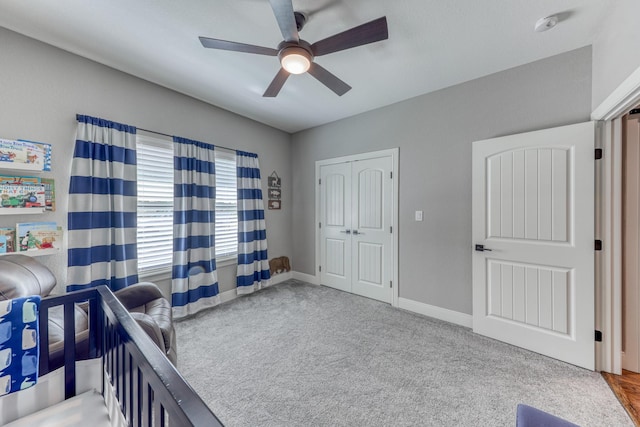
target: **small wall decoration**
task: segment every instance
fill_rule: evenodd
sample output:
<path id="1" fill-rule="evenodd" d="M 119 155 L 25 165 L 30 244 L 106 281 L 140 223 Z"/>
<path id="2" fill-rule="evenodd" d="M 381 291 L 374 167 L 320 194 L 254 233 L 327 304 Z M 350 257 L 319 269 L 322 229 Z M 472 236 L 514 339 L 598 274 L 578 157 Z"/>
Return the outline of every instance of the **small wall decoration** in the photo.
<path id="1" fill-rule="evenodd" d="M 268 178 L 268 210 L 281 210 L 281 179 L 274 170 Z"/>
<path id="2" fill-rule="evenodd" d="M 278 200 L 282 199 L 281 198 L 281 189 L 269 188 L 268 193 L 269 191 L 269 199 Z"/>
<path id="3" fill-rule="evenodd" d="M 269 200 L 268 203 L 268 209 L 271 210 L 280 210 L 281 208 L 281 201 L 279 200 Z"/>
<path id="4" fill-rule="evenodd" d="M 274 170 L 271 175 L 268 178 L 268 187 L 273 188 L 280 188 L 281 186 L 281 180 L 280 178 Z"/>

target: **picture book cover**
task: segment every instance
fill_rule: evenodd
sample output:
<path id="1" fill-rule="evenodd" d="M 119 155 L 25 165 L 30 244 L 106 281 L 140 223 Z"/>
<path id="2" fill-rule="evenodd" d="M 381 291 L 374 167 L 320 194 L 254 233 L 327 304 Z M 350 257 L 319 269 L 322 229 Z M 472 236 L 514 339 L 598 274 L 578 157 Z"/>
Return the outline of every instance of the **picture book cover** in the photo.
<path id="1" fill-rule="evenodd" d="M 39 170 L 46 171 L 51 171 L 51 157 L 52 147 L 50 144 L 20 139 L 16 142 L 23 144 L 27 153 L 27 163 L 35 164 Z"/>
<path id="2" fill-rule="evenodd" d="M 45 197 L 45 185 L 41 183 L 39 184 L 0 184 L 0 209 L 45 207 L 46 202 Z"/>
<path id="3" fill-rule="evenodd" d="M 15 252 L 15 228 L 9 227 L 5 228 L 0 228 L 0 253 L 8 253 Z"/>
<path id="4" fill-rule="evenodd" d="M 51 178 L 45 178 L 26 176 L 18 176 L 0 175 L 0 186 L 5 185 L 40 185 L 44 186 L 44 204 L 38 207 L 44 206 L 47 211 L 55 211 L 55 181 Z M 7 202 L 4 207 L 25 207 L 21 205 L 14 200 L 13 202 Z M 13 191 L 19 193 L 24 193 L 23 188 Z M 11 192 L 5 190 L 4 194 L 11 194 Z M 37 199 L 35 202 L 31 201 L 31 204 L 35 207 L 34 203 L 39 201 Z M 40 188 L 36 193 L 40 194 Z M 6 195 L 4 199 L 9 198 Z"/>
<path id="5" fill-rule="evenodd" d="M 41 178 L 41 182 L 44 186 L 45 196 L 45 207 L 47 211 L 55 211 L 55 184 L 54 179 L 48 178 Z"/>
<path id="6" fill-rule="evenodd" d="M 27 154 L 26 150 L 21 146 L 16 146 L 16 141 L 4 139 L 0 139 L 0 165 L 3 163 L 27 163 Z"/>
<path id="7" fill-rule="evenodd" d="M 50 144 L 43 143 L 25 140 L 16 140 L 0 139 L 0 165 L 4 162 L 18 164 L 30 164 L 34 165 L 34 169 L 45 171 L 51 171 L 51 155 L 52 149 Z"/>
<path id="8" fill-rule="evenodd" d="M 18 185 L 31 184 L 35 185 L 37 184 L 41 184 L 41 177 L 22 176 L 0 175 L 0 184 L 9 184 Z"/>
<path id="9" fill-rule="evenodd" d="M 16 234 L 19 245 L 19 251 L 31 251 L 45 249 L 57 248 L 61 247 L 62 241 L 62 231 L 55 222 L 31 222 L 29 223 L 18 223 L 16 226 Z"/>

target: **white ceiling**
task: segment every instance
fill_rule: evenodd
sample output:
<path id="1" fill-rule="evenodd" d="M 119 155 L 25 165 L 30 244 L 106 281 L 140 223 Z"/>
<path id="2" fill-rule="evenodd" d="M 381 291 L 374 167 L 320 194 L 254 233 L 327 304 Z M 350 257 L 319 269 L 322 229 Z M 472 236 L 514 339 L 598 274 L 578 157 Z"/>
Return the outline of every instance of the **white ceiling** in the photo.
<path id="1" fill-rule="evenodd" d="M 388 19 L 389 39 L 317 58 L 317 62 L 354 88 L 340 98 L 308 74 L 290 76 L 277 98 L 263 98 L 262 94 L 280 68 L 276 57 L 206 49 L 199 42 L 198 35 L 276 48 L 282 37 L 268 0 L 55 0 L 3 0 L 0 4 L 0 26 L 4 27 L 291 133 L 347 117 L 499 71 L 591 44 L 612 0 L 293 0 L 294 9 L 308 13 L 309 19 L 300 37 L 311 43 L 382 16 Z M 546 33 L 534 33 L 533 26 L 539 18 L 560 12 L 561 23 Z"/>

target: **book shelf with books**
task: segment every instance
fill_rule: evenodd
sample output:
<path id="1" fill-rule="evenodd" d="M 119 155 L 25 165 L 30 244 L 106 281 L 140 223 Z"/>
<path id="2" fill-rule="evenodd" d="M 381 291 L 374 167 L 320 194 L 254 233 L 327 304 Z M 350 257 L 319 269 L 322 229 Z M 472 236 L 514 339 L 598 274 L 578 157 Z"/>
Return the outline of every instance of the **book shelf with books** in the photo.
<path id="1" fill-rule="evenodd" d="M 37 214 L 55 211 L 55 184 L 52 178 L 36 176 L 24 176 L 20 173 L 38 174 L 42 172 L 51 172 L 51 156 L 52 148 L 50 144 L 24 140 L 13 140 L 0 138 L 0 216 L 19 216 Z M 50 255 L 59 253 L 62 247 L 63 235 L 62 229 L 54 222 L 27 222 L 13 223 L 11 227 L 4 220 L 0 227 L 0 256 L 13 253 L 17 253 L 30 256 Z M 12 171 L 19 175 L 11 175 Z"/>
<path id="2" fill-rule="evenodd" d="M 55 210 L 55 189 L 54 180 L 50 178 L 27 176 L 0 175 L 0 215 L 13 215 L 38 214 Z M 22 140 L 0 139 L 0 170 L 27 172 L 51 172 L 51 144 Z"/>
<path id="3" fill-rule="evenodd" d="M 54 222 L 30 222 L 26 223 L 17 223 L 15 227 L 6 227 L 0 228 L 0 256 L 8 254 L 16 253 L 29 256 L 34 256 L 49 255 L 59 253 L 61 249 L 63 241 L 63 230 Z"/>

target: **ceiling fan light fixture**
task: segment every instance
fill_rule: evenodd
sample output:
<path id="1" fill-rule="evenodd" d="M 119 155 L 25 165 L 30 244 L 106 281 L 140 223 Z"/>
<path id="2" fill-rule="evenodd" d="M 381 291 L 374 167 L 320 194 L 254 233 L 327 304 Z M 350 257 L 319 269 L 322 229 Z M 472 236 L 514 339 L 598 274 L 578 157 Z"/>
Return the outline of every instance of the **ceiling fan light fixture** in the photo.
<path id="1" fill-rule="evenodd" d="M 291 74 L 302 74 L 308 71 L 311 65 L 312 59 L 311 55 L 304 49 L 297 47 L 290 47 L 282 51 L 280 58 L 282 68 Z"/>

